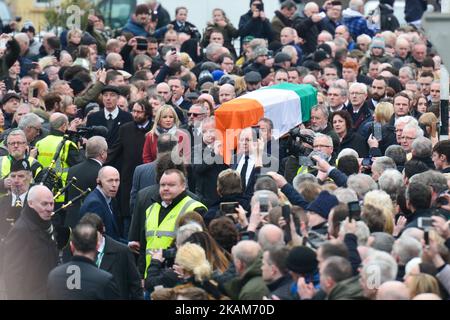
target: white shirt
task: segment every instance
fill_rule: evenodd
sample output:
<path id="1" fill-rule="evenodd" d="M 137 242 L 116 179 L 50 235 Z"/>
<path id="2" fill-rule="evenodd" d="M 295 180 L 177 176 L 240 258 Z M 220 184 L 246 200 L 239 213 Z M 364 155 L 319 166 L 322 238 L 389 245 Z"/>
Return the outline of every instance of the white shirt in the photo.
<path id="1" fill-rule="evenodd" d="M 245 185 L 248 185 L 248 182 L 252 171 L 255 165 L 255 158 L 253 155 L 249 155 L 248 164 L 246 174 L 246 178 Z M 236 170 L 240 174 L 245 162 L 245 155 L 242 155 L 237 167 Z"/>
<path id="2" fill-rule="evenodd" d="M 174 103 L 178 106 L 182 105 L 181 104 L 184 100 L 183 96 L 182 98 L 181 96 L 180 99 L 179 99 Z"/>
<path id="3" fill-rule="evenodd" d="M 27 192 L 20 194 L 19 197 L 21 201 L 22 205 L 24 205 L 26 194 L 27 196 Z M 13 193 L 12 194 L 12 205 L 10 206 L 14 207 L 15 205 L 15 203 L 17 199 L 17 195 Z"/>
<path id="4" fill-rule="evenodd" d="M 98 163 L 99 164 L 101 165 L 99 166 L 103 166 L 102 162 L 94 158 L 89 158 L 92 160 Z"/>
<path id="5" fill-rule="evenodd" d="M 104 108 L 104 111 L 105 117 L 108 121 L 109 119 L 109 114 L 113 115 L 112 116 L 112 119 L 116 119 L 119 113 L 119 108 L 117 107 L 113 110 L 115 111 L 110 112 L 105 109 L 107 108 Z"/>
<path id="6" fill-rule="evenodd" d="M 138 128 L 143 129 L 148 125 L 149 121 L 146 122 L 146 123 L 139 125 L 138 124 Z"/>

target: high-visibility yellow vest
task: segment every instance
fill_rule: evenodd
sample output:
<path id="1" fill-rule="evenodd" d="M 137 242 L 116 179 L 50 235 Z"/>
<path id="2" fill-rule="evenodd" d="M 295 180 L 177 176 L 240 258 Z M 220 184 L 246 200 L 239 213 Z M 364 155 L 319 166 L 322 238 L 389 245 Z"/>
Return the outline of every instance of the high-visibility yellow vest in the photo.
<path id="1" fill-rule="evenodd" d="M 3 179 L 9 175 L 11 170 L 11 157 L 9 156 L 1 156 L 0 159 L 0 178 Z M 41 170 L 40 165 L 35 171 L 35 165 L 36 167 L 37 160 L 32 157 L 28 157 L 28 162 L 33 171 L 34 169 L 33 176 L 36 176 Z"/>
<path id="2" fill-rule="evenodd" d="M 146 238 L 146 256 L 145 279 L 147 276 L 147 270 L 151 261 L 151 250 L 160 249 L 166 249 L 170 247 L 176 235 L 176 222 L 186 213 L 200 207 L 207 209 L 205 205 L 195 200 L 188 196 L 186 196 L 167 214 L 163 221 L 159 225 L 159 216 L 161 205 L 157 203 L 152 204 L 146 211 L 146 222 L 145 226 Z"/>
<path id="3" fill-rule="evenodd" d="M 38 155 L 37 159 L 40 164 L 45 168 L 49 167 L 52 161 L 59 144 L 63 139 L 63 136 L 48 135 L 48 136 L 44 138 L 36 143 L 36 147 L 38 151 Z M 61 178 L 63 186 L 66 185 L 69 166 L 67 162 L 69 150 L 69 148 L 71 145 L 78 150 L 78 146 L 74 142 L 67 140 L 61 150 L 60 155 L 56 161 L 54 169 L 57 174 Z M 64 195 L 62 195 L 56 199 L 55 202 L 64 202 Z"/>
<path id="4" fill-rule="evenodd" d="M 300 166 L 298 170 L 297 171 L 297 175 L 300 174 L 305 174 L 309 172 L 308 167 L 309 166 L 302 166 L 304 165 Z"/>

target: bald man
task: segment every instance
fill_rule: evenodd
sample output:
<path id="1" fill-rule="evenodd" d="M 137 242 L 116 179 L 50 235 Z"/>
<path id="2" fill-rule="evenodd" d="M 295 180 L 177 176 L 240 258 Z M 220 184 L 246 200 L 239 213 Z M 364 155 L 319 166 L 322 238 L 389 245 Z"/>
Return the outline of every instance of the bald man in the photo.
<path id="1" fill-rule="evenodd" d="M 54 207 L 53 194 L 47 187 L 38 185 L 31 188 L 28 193 L 27 200 L 27 204 L 22 211 L 20 216 L 9 233 L 5 241 L 3 254 L 6 295 L 8 299 L 20 300 L 31 299 L 36 300 L 46 299 L 46 287 L 48 274 L 57 265 L 58 257 L 58 251 L 56 243 L 52 238 L 52 230 L 51 218 Z"/>
<path id="2" fill-rule="evenodd" d="M 376 300 L 410 300 L 410 294 L 409 290 L 405 284 L 401 282 L 397 281 L 388 281 L 384 283 L 378 288 L 378 289 L 376 297 Z"/>
<path id="3" fill-rule="evenodd" d="M 104 166 L 99 170 L 97 178 L 97 187 L 87 196 L 80 209 L 80 218 L 89 213 L 95 213 L 100 216 L 105 226 L 105 234 L 122 243 L 128 244 L 128 241 L 122 237 L 124 231 L 119 229 L 119 216 L 115 199 L 120 185 L 120 174 L 116 168 L 109 166 Z"/>
<path id="4" fill-rule="evenodd" d="M 235 88 L 230 84 L 225 84 L 221 86 L 219 90 L 219 98 L 220 104 L 222 104 L 231 100 L 235 98 L 236 97 Z"/>
<path id="5" fill-rule="evenodd" d="M 282 229 L 275 225 L 271 224 L 265 224 L 260 230 L 258 234 L 258 242 L 262 248 L 263 250 L 267 250 L 272 247 L 279 245 L 285 245 L 284 238 L 284 233 Z"/>

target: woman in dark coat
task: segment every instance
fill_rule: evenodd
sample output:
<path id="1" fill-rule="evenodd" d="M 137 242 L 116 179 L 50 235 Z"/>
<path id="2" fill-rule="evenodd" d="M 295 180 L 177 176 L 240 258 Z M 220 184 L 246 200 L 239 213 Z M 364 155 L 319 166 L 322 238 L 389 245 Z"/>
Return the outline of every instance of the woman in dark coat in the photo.
<path id="1" fill-rule="evenodd" d="M 369 148 L 364 138 L 359 134 L 353 131 L 352 126 L 352 121 L 351 117 L 348 112 L 344 110 L 339 110 L 341 111 L 334 112 L 332 116 L 332 122 L 333 128 L 339 137 L 340 143 L 337 153 L 346 148 L 351 148 L 358 152 L 359 157 L 362 158 L 367 157 L 369 152 Z"/>

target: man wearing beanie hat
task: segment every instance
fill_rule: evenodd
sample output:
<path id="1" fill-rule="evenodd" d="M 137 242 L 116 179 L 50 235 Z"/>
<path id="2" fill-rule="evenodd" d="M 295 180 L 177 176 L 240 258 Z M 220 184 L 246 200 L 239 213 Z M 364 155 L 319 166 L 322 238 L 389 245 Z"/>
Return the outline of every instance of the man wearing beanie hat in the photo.
<path id="1" fill-rule="evenodd" d="M 317 197 L 314 201 L 310 203 L 306 209 L 308 218 L 308 226 L 310 227 L 310 231 L 308 236 L 311 243 L 315 246 L 326 240 L 326 236 L 328 229 L 327 223 L 329 214 L 332 208 L 339 204 L 338 199 L 334 196 L 324 189 Z"/>
<path id="2" fill-rule="evenodd" d="M 303 278 L 306 284 L 312 283 L 317 288 L 320 282 L 318 270 L 318 264 L 317 257 L 315 251 L 310 248 L 306 246 L 298 246 L 292 248 L 289 253 L 286 262 L 286 267 L 289 271 L 293 280 L 293 287 L 297 288 L 298 279 Z M 300 298 L 298 294 L 296 289 L 292 299 L 298 300 Z"/>

